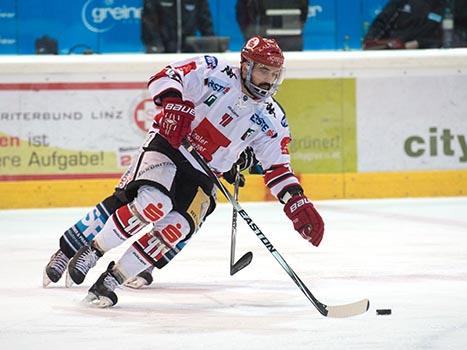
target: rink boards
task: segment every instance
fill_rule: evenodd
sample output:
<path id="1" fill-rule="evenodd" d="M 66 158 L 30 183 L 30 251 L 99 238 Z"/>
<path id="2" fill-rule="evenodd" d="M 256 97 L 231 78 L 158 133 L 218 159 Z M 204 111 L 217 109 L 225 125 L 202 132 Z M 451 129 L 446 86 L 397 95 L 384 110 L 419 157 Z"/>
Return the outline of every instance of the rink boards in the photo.
<path id="1" fill-rule="evenodd" d="M 293 138 L 290 148 L 294 168 L 311 198 L 368 198 L 467 195 L 467 78 L 467 49 L 406 52 L 324 52 L 290 53 L 286 55 L 287 79 L 276 97 L 286 111 Z M 142 141 L 153 114 L 152 104 L 145 89 L 145 82 L 150 75 L 173 60 L 180 59 L 180 55 L 108 55 L 110 56 L 0 57 L 0 189 L 3 199 L 0 208 L 7 208 L 92 205 L 110 193 Z M 241 198 L 245 201 L 272 200 L 260 176 L 248 176 L 246 189 L 242 191 Z M 236 52 L 224 56 L 235 65 L 238 56 Z"/>

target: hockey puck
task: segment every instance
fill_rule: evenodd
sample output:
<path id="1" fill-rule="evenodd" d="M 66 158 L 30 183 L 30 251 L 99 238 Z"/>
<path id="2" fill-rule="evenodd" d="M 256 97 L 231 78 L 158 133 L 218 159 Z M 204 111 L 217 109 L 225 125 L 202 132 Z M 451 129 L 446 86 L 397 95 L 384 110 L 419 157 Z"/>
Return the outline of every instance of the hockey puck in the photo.
<path id="1" fill-rule="evenodd" d="M 390 309 L 377 309 L 376 312 L 377 315 L 391 315 L 392 310 Z"/>

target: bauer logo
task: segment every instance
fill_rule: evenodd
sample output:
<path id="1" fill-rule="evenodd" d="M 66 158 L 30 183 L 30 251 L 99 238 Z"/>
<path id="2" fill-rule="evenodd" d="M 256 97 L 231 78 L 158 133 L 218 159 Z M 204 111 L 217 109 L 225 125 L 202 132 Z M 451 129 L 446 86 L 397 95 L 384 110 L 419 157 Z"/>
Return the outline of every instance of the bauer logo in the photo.
<path id="1" fill-rule="evenodd" d="M 83 23 L 90 32 L 101 33 L 106 32 L 110 30 L 119 23 L 125 23 L 137 21 L 140 21 L 141 17 L 141 6 L 138 6 L 139 2 L 127 0 L 128 1 L 118 0 L 87 0 L 83 6 L 81 15 Z M 130 6 L 127 4 L 133 4 L 136 6 Z"/>

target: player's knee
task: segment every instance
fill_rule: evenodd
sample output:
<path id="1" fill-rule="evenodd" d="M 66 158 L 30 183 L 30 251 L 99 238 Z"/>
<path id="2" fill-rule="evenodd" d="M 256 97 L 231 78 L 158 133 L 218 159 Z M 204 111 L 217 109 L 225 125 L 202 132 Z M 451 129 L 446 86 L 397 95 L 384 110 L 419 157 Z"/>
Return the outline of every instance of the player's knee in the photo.
<path id="1" fill-rule="evenodd" d="M 138 190 L 137 195 L 131 204 L 132 206 L 143 219 L 147 222 L 155 222 L 160 220 L 172 210 L 172 201 L 168 196 L 158 189 L 154 187 L 150 186 L 141 186 Z"/>
<path id="2" fill-rule="evenodd" d="M 135 234 L 148 224 L 152 222 L 156 222 L 162 219 L 172 208 L 172 204 L 170 198 L 158 189 L 150 186 L 142 186 L 138 191 L 137 195 L 133 201 L 117 209 L 113 216 L 116 228 L 113 232 L 126 239 Z"/>

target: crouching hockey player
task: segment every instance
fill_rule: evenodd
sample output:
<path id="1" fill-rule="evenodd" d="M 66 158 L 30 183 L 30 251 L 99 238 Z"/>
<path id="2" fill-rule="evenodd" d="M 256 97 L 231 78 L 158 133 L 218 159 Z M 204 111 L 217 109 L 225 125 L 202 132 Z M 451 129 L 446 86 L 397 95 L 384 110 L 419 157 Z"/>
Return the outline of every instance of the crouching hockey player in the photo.
<path id="1" fill-rule="evenodd" d="M 324 230 L 323 220 L 305 195 L 299 181 L 291 169 L 288 144 L 291 140 L 284 111 L 272 97 L 282 82 L 284 57 L 276 41 L 255 36 L 249 40 L 242 50 L 240 68 L 234 67 L 216 57 L 207 55 L 171 64 L 153 76 L 147 85 L 158 110 L 154 127 L 150 130 L 139 155 L 123 177 L 118 191 L 97 207 L 96 217 L 101 215 L 103 224 L 98 235 L 88 234 L 83 229 L 81 235 L 65 234 L 61 240 L 61 248 L 56 254 L 66 255 L 59 273 L 55 277 L 48 273 L 49 278 L 59 279 L 69 259 L 68 270 L 69 276 L 74 283 L 81 284 L 88 272 L 102 255 L 139 232 L 150 223 L 154 228 L 139 238 L 116 263 L 112 262 L 90 289 L 86 299 L 97 306 L 106 307 L 117 304 L 115 288 L 151 267 L 162 268 L 177 254 L 215 208 L 214 182 L 181 144 L 186 137 L 217 175 L 228 172 L 246 147 L 251 147 L 264 170 L 264 182 L 271 192 L 284 206 L 284 212 L 300 235 L 315 246 L 320 244 Z M 54 254 L 48 266 L 56 259 Z"/>

